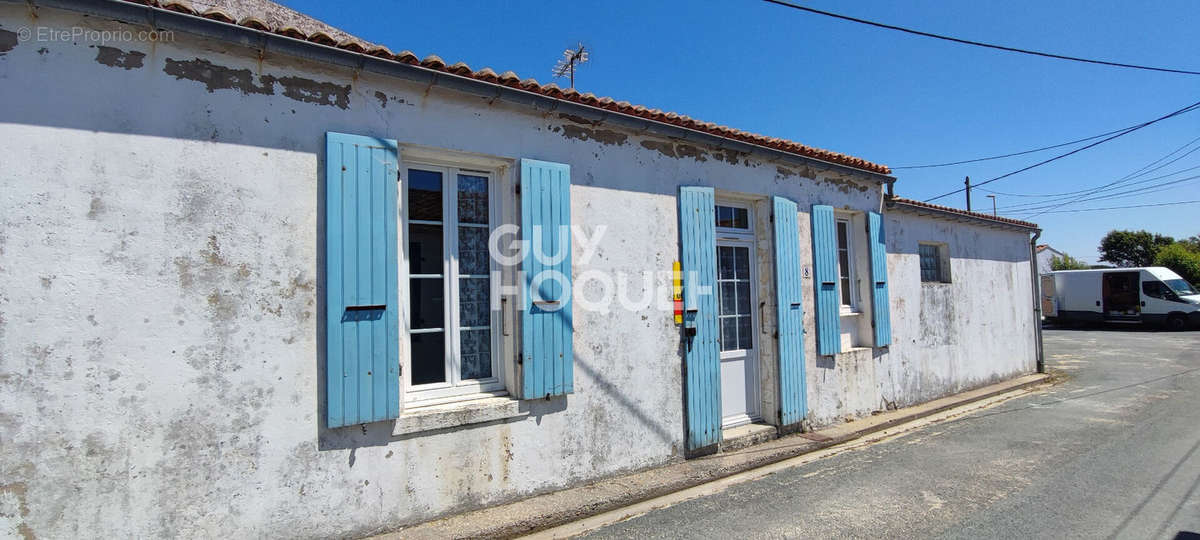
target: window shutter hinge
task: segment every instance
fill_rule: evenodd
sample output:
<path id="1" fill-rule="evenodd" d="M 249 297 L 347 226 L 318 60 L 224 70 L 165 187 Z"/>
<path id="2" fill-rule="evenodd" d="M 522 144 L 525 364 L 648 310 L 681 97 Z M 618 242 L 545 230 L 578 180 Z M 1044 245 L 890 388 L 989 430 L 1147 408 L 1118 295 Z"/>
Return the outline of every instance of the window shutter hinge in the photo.
<path id="1" fill-rule="evenodd" d="M 519 195 L 521 192 L 521 186 L 520 182 L 519 182 L 515 184 L 515 193 Z"/>

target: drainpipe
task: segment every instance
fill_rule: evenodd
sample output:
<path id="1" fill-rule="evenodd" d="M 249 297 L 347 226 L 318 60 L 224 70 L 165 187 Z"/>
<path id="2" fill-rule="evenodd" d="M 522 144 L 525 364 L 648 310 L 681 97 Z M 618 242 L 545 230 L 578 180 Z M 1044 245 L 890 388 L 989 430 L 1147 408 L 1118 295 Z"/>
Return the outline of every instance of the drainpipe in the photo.
<path id="1" fill-rule="evenodd" d="M 1041 233 L 1041 229 L 1036 229 L 1030 241 L 1030 260 L 1031 276 L 1035 321 L 1035 333 L 1036 369 L 1037 373 L 1045 373 L 1042 328 L 1042 313 L 1040 289 L 1040 276 L 1038 270 L 1036 259 L 1036 245 Z"/>

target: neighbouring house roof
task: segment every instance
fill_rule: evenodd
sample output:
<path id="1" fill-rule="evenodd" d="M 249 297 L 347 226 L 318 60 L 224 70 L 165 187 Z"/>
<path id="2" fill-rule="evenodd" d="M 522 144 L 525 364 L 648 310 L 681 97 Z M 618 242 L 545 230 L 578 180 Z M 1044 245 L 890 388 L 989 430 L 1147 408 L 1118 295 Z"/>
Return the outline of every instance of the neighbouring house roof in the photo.
<path id="1" fill-rule="evenodd" d="M 934 213 L 963 218 L 1030 229 L 1041 229 L 1036 223 L 983 213 L 970 211 L 898 197 L 891 197 L 886 200 L 889 207 L 913 210 L 919 212 Z M 1038 246 L 1039 252 L 1042 246 Z"/>
<path id="2" fill-rule="evenodd" d="M 448 64 L 434 54 L 421 59 L 407 50 L 396 54 L 384 46 L 370 43 L 295 11 L 266 0 L 198 0 L 196 8 L 191 3 L 174 0 L 121 0 L 128 2 L 226 23 L 401 63 L 429 70 L 453 74 L 489 83 L 526 91 L 599 109 L 628 115 L 804 157 L 837 164 L 882 175 L 891 175 L 891 169 L 887 166 L 844 154 L 816 148 L 793 141 L 752 133 L 695 119 L 679 114 L 646 107 L 561 87 L 553 83 L 542 84 L 532 78 L 522 79 L 510 70 L 499 74 L 490 68 L 474 69 L 462 62 Z"/>

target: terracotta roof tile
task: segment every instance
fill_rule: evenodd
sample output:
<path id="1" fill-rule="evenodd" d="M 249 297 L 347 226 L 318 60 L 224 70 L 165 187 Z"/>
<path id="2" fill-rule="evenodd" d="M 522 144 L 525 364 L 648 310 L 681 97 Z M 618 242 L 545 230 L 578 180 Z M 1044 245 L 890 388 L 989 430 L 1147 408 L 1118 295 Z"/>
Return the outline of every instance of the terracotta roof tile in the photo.
<path id="1" fill-rule="evenodd" d="M 943 212 L 961 215 L 977 219 L 1002 223 L 1035 229 L 1041 228 L 1036 223 L 983 213 L 970 211 L 899 197 L 893 197 L 888 200 L 889 204 L 893 203 L 905 206 L 935 210 Z"/>
<path id="2" fill-rule="evenodd" d="M 459 62 L 449 66 L 439 57 L 431 54 L 421 61 L 409 50 L 394 55 L 386 48 L 350 37 L 339 40 L 324 30 L 317 30 L 307 35 L 298 27 L 282 24 L 277 33 L 362 54 L 366 54 L 428 69 L 468 76 L 491 83 L 519 88 L 558 99 L 566 99 L 599 108 L 645 118 L 654 121 L 702 131 L 717 136 L 751 143 L 802 156 L 824 160 L 862 170 L 886 175 L 892 172 L 887 166 L 858 158 L 811 147 L 796 142 L 763 136 L 708 122 L 697 121 L 687 116 L 631 104 L 626 101 L 616 101 L 607 97 L 598 97 L 591 93 L 579 93 L 573 89 L 563 89 L 552 83 L 544 86 L 531 78 L 522 80 L 513 71 L 507 71 L 497 77 L 493 70 L 486 68 L 474 73 L 465 63 Z M 160 4 L 155 0 L 123 0 L 130 2 L 191 15 L 198 15 L 195 9 L 181 0 L 169 0 Z M 271 32 L 275 30 L 264 19 L 251 15 L 240 18 L 235 24 L 260 31 Z M 230 13 L 213 8 L 203 13 L 205 18 L 225 22 L 233 22 Z M 1026 226 L 1037 227 L 1027 222 L 999 218 L 998 220 Z M 342 33 L 334 28 L 329 32 Z M 313 23 L 324 24 L 311 18 Z"/>
<path id="3" fill-rule="evenodd" d="M 271 32 L 272 28 L 263 20 L 253 16 L 247 16 L 238 21 L 238 25 L 266 32 Z"/>
<path id="4" fill-rule="evenodd" d="M 277 34 L 301 40 L 308 40 L 309 36 L 294 26 L 287 26 L 279 28 L 274 31 Z"/>
<path id="5" fill-rule="evenodd" d="M 225 11 L 215 7 L 213 7 L 208 9 L 201 14 L 202 17 L 230 24 L 236 24 L 237 21 L 230 14 Z"/>
<path id="6" fill-rule="evenodd" d="M 337 46 L 337 41 L 329 34 L 322 31 L 317 31 L 308 36 L 308 41 L 329 46 Z"/>
<path id="7" fill-rule="evenodd" d="M 472 74 L 473 70 L 465 63 L 460 61 L 446 68 L 446 71 L 459 75 L 467 76 Z"/>
<path id="8" fill-rule="evenodd" d="M 180 0 L 170 0 L 161 4 L 161 8 L 186 14 L 193 15 L 198 15 L 197 11 L 188 3 Z"/>
<path id="9" fill-rule="evenodd" d="M 489 82 L 493 82 L 494 83 L 499 81 L 499 76 L 490 68 L 486 67 L 477 71 L 472 74 L 475 78 Z"/>
<path id="10" fill-rule="evenodd" d="M 391 50 L 384 46 L 380 45 L 373 45 L 365 53 L 370 55 L 390 60 L 394 59 L 395 55 Z"/>
<path id="11" fill-rule="evenodd" d="M 368 49 L 366 44 L 356 39 L 345 39 L 338 42 L 336 47 L 358 53 L 367 53 Z"/>
<path id="12" fill-rule="evenodd" d="M 446 66 L 445 62 L 440 57 L 430 54 L 420 61 L 420 66 L 437 70 L 444 70 Z"/>

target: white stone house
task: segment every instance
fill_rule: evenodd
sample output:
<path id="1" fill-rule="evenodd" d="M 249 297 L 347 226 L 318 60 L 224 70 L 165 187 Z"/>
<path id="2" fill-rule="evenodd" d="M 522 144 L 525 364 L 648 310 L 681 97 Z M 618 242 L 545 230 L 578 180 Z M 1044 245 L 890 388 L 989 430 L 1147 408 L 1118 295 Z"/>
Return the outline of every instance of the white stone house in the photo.
<path id="1" fill-rule="evenodd" d="M 1048 274 L 1053 270 L 1052 263 L 1053 258 L 1058 257 L 1062 258 L 1065 254 L 1045 244 L 1035 246 L 1036 260 L 1039 274 Z"/>
<path id="2" fill-rule="evenodd" d="M 0 444 L 0 534 L 44 537 L 249 536 L 337 536 L 372 532 L 717 451 L 728 428 L 752 424 L 783 434 L 921 402 L 1031 372 L 1039 355 L 1030 235 L 1037 225 L 887 196 L 895 180 L 885 165 L 493 72 L 390 52 L 312 25 L 276 23 L 283 8 L 258 15 L 101 0 L 0 2 L 0 134 Z M 676 323 L 672 268 L 680 261 L 683 291 Z M 542 249 L 513 253 L 523 239 Z"/>

